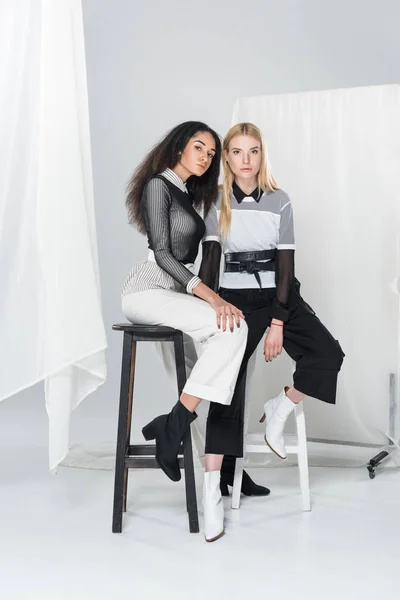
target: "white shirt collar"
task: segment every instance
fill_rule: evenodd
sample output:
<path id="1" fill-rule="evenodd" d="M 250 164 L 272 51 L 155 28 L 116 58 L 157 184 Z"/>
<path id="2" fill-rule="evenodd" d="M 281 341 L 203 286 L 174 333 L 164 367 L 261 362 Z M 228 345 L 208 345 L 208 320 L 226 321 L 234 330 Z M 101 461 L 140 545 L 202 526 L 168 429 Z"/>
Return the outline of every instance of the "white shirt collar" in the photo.
<path id="1" fill-rule="evenodd" d="M 163 176 L 176 186 L 182 191 L 188 194 L 188 190 L 186 185 L 183 181 L 172 169 L 168 168 L 160 174 Z"/>

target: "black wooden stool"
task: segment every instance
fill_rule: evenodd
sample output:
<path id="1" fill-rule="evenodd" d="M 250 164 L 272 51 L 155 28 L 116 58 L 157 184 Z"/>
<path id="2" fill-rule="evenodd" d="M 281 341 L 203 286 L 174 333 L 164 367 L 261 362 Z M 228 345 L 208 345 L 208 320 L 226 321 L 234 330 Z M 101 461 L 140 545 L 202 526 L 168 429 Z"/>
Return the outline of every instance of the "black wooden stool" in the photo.
<path id="1" fill-rule="evenodd" d="M 137 342 L 156 341 L 174 343 L 176 369 L 179 398 L 186 382 L 186 373 L 183 340 L 182 332 L 169 327 L 128 324 L 118 324 L 113 326 L 113 330 L 124 331 L 121 373 L 120 397 L 115 476 L 114 499 L 112 531 L 119 534 L 122 530 L 122 513 L 126 511 L 126 500 L 129 468 L 160 468 L 155 458 L 156 444 L 130 445 L 130 438 L 132 415 L 132 406 Z M 180 450 L 179 459 L 180 468 L 184 468 L 185 474 L 186 503 L 189 520 L 189 529 L 191 533 L 198 533 L 199 529 L 191 435 L 189 427 L 183 439 Z"/>

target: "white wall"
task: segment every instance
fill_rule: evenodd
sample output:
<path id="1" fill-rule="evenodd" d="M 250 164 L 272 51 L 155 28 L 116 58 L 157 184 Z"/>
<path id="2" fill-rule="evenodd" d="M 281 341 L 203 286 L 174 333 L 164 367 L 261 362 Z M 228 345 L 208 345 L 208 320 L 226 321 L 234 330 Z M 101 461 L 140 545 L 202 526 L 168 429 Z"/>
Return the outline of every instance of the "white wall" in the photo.
<path id="1" fill-rule="evenodd" d="M 121 284 L 132 264 L 145 256 L 145 240 L 128 226 L 124 204 L 124 187 L 131 172 L 148 150 L 165 131 L 184 119 L 203 119 L 222 134 L 229 128 L 234 101 L 238 97 L 399 82 L 400 40 L 398 34 L 400 6 L 396 0 L 337 0 L 333 2 L 313 0 L 254 0 L 247 2 L 232 0 L 205 0 L 198 2 L 183 0 L 138 2 L 133 0 L 83 0 L 84 13 L 97 226 L 104 316 L 108 333 L 108 382 L 83 403 L 74 416 L 73 438 L 80 441 L 115 438 L 116 412 L 119 389 L 120 335 L 111 331 L 112 324 L 122 320 L 119 292 Z M 140 348 L 136 391 L 139 398 L 139 418 L 141 422 L 171 405 L 174 396 L 154 352 Z M 36 386 L 28 396 L 38 401 L 42 390 Z"/>

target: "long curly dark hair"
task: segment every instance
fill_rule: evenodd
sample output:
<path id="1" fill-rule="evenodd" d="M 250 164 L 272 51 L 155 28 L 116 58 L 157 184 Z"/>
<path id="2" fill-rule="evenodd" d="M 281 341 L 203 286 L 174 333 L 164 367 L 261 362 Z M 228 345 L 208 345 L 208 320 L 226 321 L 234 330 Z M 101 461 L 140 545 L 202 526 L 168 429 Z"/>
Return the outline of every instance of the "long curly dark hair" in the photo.
<path id="1" fill-rule="evenodd" d="M 176 126 L 153 148 L 134 172 L 127 186 L 127 193 L 126 204 L 128 211 L 129 223 L 137 227 L 140 232 L 146 234 L 146 229 L 143 217 L 141 213 L 141 200 L 144 188 L 148 180 L 153 176 L 162 172 L 168 168 L 172 168 L 178 163 L 180 154 L 185 148 L 190 139 L 197 133 L 208 132 L 215 138 L 215 155 L 208 170 L 201 177 L 191 176 L 186 183 L 189 191 L 194 195 L 194 207 L 204 207 L 204 215 L 206 215 L 212 204 L 216 201 L 218 193 L 218 181 L 221 158 L 221 142 L 217 133 L 204 123 L 195 121 L 188 121 Z"/>

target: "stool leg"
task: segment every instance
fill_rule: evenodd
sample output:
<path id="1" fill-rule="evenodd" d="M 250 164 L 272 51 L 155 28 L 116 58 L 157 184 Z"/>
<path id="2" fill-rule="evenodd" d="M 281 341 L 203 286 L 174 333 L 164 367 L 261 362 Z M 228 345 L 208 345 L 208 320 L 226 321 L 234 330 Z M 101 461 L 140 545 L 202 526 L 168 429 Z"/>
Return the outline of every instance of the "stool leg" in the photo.
<path id="1" fill-rule="evenodd" d="M 130 444 L 131 427 L 132 417 L 133 396 L 134 380 L 135 375 L 136 353 L 137 343 L 135 340 L 132 344 L 131 359 L 130 377 L 129 388 L 129 395 L 128 408 L 127 427 L 126 448 L 128 448 Z M 129 469 L 125 467 L 124 472 L 124 478 L 123 501 L 123 512 L 126 512 L 127 492 Z"/>
<path id="2" fill-rule="evenodd" d="M 114 533 L 121 533 L 122 529 L 122 521 L 123 503 L 126 444 L 128 428 L 129 398 L 132 349 L 132 334 L 125 332 L 123 342 L 120 391 L 119 416 L 118 425 L 115 474 L 112 531 Z"/>
<path id="3" fill-rule="evenodd" d="M 243 474 L 244 458 L 237 458 L 236 461 L 234 476 L 232 495 L 231 502 L 231 509 L 239 509 Z"/>
<path id="4" fill-rule="evenodd" d="M 184 467 L 185 471 L 185 481 L 186 503 L 189 521 L 189 527 L 190 533 L 199 533 L 199 525 L 197 505 L 196 487 L 194 471 L 192 445 L 191 434 L 190 428 L 185 434 L 183 441 Z"/>
<path id="5" fill-rule="evenodd" d="M 186 503 L 189 521 L 189 527 L 190 533 L 199 533 L 199 528 L 196 489 L 193 460 L 192 444 L 190 426 L 183 439 L 183 448 L 185 479 Z M 184 353 L 183 337 L 181 333 L 175 336 L 174 341 L 175 360 L 177 377 L 178 391 L 179 398 L 183 390 L 186 380 L 185 358 Z"/>
<path id="6" fill-rule="evenodd" d="M 298 463 L 300 483 L 302 498 L 302 506 L 304 511 L 310 511 L 311 509 L 310 491 L 309 484 L 308 461 L 306 431 L 304 410 L 301 402 L 295 409 L 295 416 L 297 429 L 298 445 Z"/>

